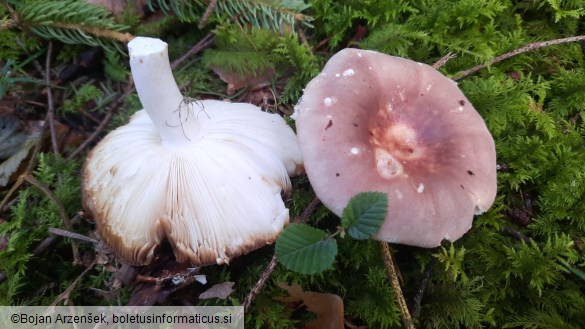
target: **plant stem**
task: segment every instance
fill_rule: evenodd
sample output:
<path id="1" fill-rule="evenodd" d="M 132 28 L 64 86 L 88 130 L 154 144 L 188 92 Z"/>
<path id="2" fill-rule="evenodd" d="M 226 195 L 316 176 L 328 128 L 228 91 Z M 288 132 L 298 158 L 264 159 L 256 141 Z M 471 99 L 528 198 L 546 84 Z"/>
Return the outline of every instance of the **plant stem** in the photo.
<path id="1" fill-rule="evenodd" d="M 486 63 L 475 66 L 452 77 L 452 79 L 456 81 L 468 76 L 488 66 L 499 62 L 520 54 L 528 52 L 534 50 L 554 45 L 565 43 L 576 42 L 585 40 L 585 35 L 583 36 L 577 36 L 539 42 L 534 42 L 517 49 L 496 57 L 490 61 Z"/>
<path id="2" fill-rule="evenodd" d="M 397 300 L 402 317 L 405 329 L 415 329 L 414 325 L 399 283 L 397 272 L 390 250 L 389 244 L 385 242 L 380 242 L 384 262 L 387 272 L 389 278 L 392 286 L 395 292 Z"/>
<path id="3" fill-rule="evenodd" d="M 254 299 L 261 291 L 275 269 L 278 263 L 276 256 L 273 256 L 271 260 L 264 270 L 260 278 L 246 297 L 243 303 L 244 309 L 244 313 L 247 313 L 251 304 Z M 295 218 L 292 222 L 295 223 L 306 223 L 311 215 L 317 208 L 321 202 L 316 196 L 311 202 L 304 210 L 302 214 Z"/>

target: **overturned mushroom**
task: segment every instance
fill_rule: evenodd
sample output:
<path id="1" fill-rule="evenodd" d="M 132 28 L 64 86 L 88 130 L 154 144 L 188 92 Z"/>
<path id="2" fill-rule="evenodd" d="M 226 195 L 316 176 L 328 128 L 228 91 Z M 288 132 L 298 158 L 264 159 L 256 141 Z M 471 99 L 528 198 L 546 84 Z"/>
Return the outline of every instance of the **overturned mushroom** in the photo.
<path id="1" fill-rule="evenodd" d="M 496 158 L 494 142 L 482 119 L 454 82 L 427 65 L 371 51 L 352 49 L 344 49 L 331 58 L 320 75 L 309 83 L 295 113 L 298 136 L 307 174 L 317 195 L 328 208 L 338 215 L 351 197 L 360 192 L 373 191 L 387 192 L 390 200 L 387 218 L 375 238 L 385 241 L 424 247 L 436 247 L 444 239 L 454 241 L 463 235 L 471 226 L 473 215 L 482 213 L 492 205 L 496 194 Z"/>
<path id="2" fill-rule="evenodd" d="M 173 78 L 167 55 L 167 44 L 157 39 L 138 37 L 129 42 L 130 62 L 135 85 L 144 110 L 137 112 L 128 124 L 111 132 L 90 152 L 83 170 L 83 203 L 95 218 L 97 228 L 103 240 L 126 262 L 137 265 L 149 264 L 152 260 L 155 247 L 165 238 L 169 240 L 178 261 L 188 261 L 193 264 L 227 263 L 231 258 L 273 242 L 289 219 L 288 210 L 283 203 L 281 192 L 287 193 L 290 189 L 289 175 L 296 174 L 301 166 L 301 157 L 294 133 L 280 116 L 263 112 L 251 104 L 238 104 L 212 100 L 194 101 L 182 96 Z"/>

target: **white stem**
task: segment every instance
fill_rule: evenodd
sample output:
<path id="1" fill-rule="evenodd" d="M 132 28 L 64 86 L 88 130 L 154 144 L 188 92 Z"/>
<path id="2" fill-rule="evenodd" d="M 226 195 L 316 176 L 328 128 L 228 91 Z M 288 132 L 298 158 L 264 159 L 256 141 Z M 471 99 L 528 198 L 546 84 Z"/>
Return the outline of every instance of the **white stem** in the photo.
<path id="1" fill-rule="evenodd" d="M 141 103 L 159 132 L 164 145 L 172 147 L 190 142 L 181 126 L 181 116 L 185 117 L 190 109 L 183 102 L 183 97 L 172 74 L 168 56 L 168 44 L 159 39 L 143 37 L 136 37 L 128 43 L 131 70 L 137 92 Z"/>

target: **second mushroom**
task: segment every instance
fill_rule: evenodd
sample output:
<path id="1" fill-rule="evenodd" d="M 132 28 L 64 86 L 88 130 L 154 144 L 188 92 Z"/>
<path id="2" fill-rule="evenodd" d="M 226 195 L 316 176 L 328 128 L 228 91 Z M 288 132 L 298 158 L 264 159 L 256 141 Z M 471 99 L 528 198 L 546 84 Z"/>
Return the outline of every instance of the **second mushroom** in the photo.
<path id="1" fill-rule="evenodd" d="M 321 73 L 309 83 L 295 111 L 297 132 L 307 174 L 317 195 L 328 208 L 339 216 L 351 197 L 361 192 L 374 191 L 386 192 L 390 200 L 387 218 L 374 238 L 385 241 L 424 247 L 436 247 L 445 239 L 454 241 L 470 229 L 474 214 L 479 214 L 491 207 L 496 195 L 496 156 L 494 142 L 483 120 L 454 82 L 430 66 L 405 59 L 365 50 L 344 49 L 331 58 Z"/>
<path id="2" fill-rule="evenodd" d="M 257 106 L 210 100 L 194 101 L 181 95 L 172 75 L 167 52 L 167 44 L 157 39 L 138 37 L 129 42 L 130 63 L 137 92 L 144 109 L 135 114 L 128 125 L 118 128 L 105 137 L 89 154 L 83 170 L 82 186 L 84 205 L 94 216 L 97 228 L 103 240 L 126 262 L 136 265 L 143 265 L 152 262 L 155 248 L 165 239 L 169 240 L 178 261 L 187 261 L 194 265 L 226 263 L 232 258 L 274 241 L 290 217 L 280 194 L 290 191 L 289 175 L 298 174 L 302 167 L 301 157 L 294 132 L 279 115 L 262 112 Z"/>

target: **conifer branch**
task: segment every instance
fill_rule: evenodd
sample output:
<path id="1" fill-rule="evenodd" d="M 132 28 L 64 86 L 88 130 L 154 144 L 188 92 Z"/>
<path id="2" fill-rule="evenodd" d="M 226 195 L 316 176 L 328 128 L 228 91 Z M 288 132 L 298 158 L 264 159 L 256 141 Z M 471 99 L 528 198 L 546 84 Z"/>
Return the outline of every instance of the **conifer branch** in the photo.
<path id="1" fill-rule="evenodd" d="M 199 28 L 204 27 L 208 19 L 213 12 L 221 16 L 226 16 L 234 20 L 243 25 L 249 25 L 269 29 L 276 31 L 281 31 L 284 25 L 289 25 L 294 31 L 294 26 L 298 23 L 304 26 L 311 27 L 312 17 L 301 13 L 311 6 L 302 0 L 196 0 L 190 1 L 168 0 L 151 0 L 147 3 L 152 10 L 155 3 L 162 12 L 166 14 L 174 14 L 182 21 L 191 23 L 195 22 L 199 22 Z M 206 8 L 202 16 L 203 8 Z"/>
<path id="2" fill-rule="evenodd" d="M 575 37 L 570 37 L 546 41 L 538 42 L 531 43 L 522 47 L 496 57 L 486 63 L 480 64 L 462 72 L 451 78 L 456 81 L 466 77 L 482 69 L 494 64 L 505 60 L 517 55 L 521 54 L 542 48 L 550 46 L 555 45 L 574 42 L 585 41 L 585 36 L 573 36 Z"/>
<path id="3" fill-rule="evenodd" d="M 201 18 L 199 24 L 198 23 L 198 28 L 200 29 L 204 28 L 207 22 L 207 21 L 213 12 L 217 4 L 218 0 L 211 0 L 205 12 Z"/>
<path id="4" fill-rule="evenodd" d="M 122 32 L 96 27 L 86 26 L 82 24 L 66 23 L 54 23 L 53 27 L 71 30 L 78 30 L 95 36 L 99 38 L 111 39 L 117 41 L 124 43 L 128 43 L 132 39 L 135 37 L 131 34 L 126 32 Z"/>
<path id="5" fill-rule="evenodd" d="M 0 29 L 8 29 L 16 27 L 19 24 L 13 19 L 7 19 L 3 21 L 2 22 L 0 25 Z"/>
<path id="6" fill-rule="evenodd" d="M 59 1 L 43 0 L 32 1 L 13 2 L 13 6 L 6 4 L 11 17 L 3 21 L 1 27 L 3 29 L 19 28 L 28 30 L 43 38 L 50 39 L 55 39 L 67 44 L 83 44 L 102 47 L 107 50 L 116 49 L 121 52 L 121 48 L 115 42 L 127 42 L 134 37 L 130 33 L 122 32 L 129 27 L 115 22 L 109 12 L 102 6 L 86 2 L 74 0 Z"/>

